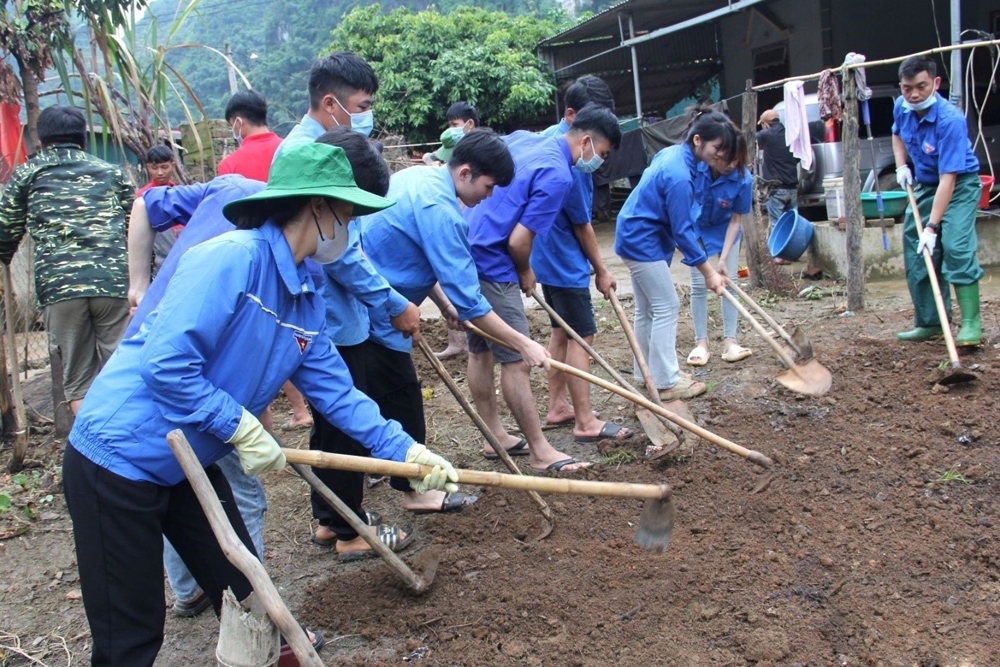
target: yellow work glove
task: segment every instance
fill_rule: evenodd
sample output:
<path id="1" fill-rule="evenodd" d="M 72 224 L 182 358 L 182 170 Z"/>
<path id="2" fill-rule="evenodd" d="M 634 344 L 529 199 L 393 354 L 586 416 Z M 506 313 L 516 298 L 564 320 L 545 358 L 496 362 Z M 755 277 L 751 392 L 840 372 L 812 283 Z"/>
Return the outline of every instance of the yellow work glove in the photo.
<path id="1" fill-rule="evenodd" d="M 233 445 L 237 451 L 242 466 L 246 474 L 251 475 L 280 470 L 286 466 L 286 459 L 279 444 L 266 430 L 256 417 L 250 413 L 244 408 L 237 430 L 227 443 Z"/>
<path id="2" fill-rule="evenodd" d="M 419 494 L 423 494 L 429 490 L 442 490 L 452 494 L 458 491 L 458 476 L 457 472 L 449 461 L 427 449 L 423 444 L 415 443 L 407 451 L 405 459 L 406 463 L 415 463 L 426 466 L 432 466 L 433 470 L 421 480 L 409 479 L 410 486 Z"/>

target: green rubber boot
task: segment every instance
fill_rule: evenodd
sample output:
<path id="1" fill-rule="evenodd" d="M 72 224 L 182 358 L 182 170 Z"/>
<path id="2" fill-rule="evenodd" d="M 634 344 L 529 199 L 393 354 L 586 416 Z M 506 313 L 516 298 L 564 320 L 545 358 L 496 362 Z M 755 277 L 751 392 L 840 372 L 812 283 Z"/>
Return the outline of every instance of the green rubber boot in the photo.
<path id="1" fill-rule="evenodd" d="M 960 347 L 979 346 L 981 341 L 981 328 L 979 282 L 970 284 L 961 286 L 956 285 L 955 290 L 961 313 L 962 319 L 961 329 L 956 339 L 956 345 Z"/>
<path id="2" fill-rule="evenodd" d="M 902 341 L 915 342 L 931 340 L 943 337 L 943 330 L 939 327 L 915 327 L 914 329 L 904 332 L 897 333 L 897 338 Z"/>

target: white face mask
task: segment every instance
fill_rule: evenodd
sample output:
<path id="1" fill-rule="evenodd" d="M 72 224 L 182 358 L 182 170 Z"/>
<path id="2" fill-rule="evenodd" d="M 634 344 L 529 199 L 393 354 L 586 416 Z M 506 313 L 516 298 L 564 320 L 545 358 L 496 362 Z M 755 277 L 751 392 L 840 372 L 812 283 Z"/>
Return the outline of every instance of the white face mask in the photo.
<path id="1" fill-rule="evenodd" d="M 344 253 L 348 246 L 349 236 L 347 226 L 339 220 L 339 216 L 329 207 L 335 218 L 334 238 L 326 238 L 323 234 L 314 211 L 313 213 L 319 236 L 316 252 L 310 257 L 319 264 L 329 264 L 338 260 Z"/>

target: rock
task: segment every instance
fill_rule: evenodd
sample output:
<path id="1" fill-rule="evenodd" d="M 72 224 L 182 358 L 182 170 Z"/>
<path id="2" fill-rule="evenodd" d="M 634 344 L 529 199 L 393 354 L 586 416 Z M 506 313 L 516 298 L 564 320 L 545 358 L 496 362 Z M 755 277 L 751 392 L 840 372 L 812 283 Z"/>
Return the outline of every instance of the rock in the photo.
<path id="1" fill-rule="evenodd" d="M 823 556 L 819 558 L 819 562 L 823 567 L 828 568 L 832 568 L 835 562 L 834 559 L 828 556 Z"/>
<path id="2" fill-rule="evenodd" d="M 755 662 L 778 662 L 785 658 L 789 651 L 789 640 L 783 631 L 759 629 L 752 632 L 744 642 L 744 657 L 748 660 Z"/>
<path id="3" fill-rule="evenodd" d="M 77 601 L 82 600 L 82 593 L 80 589 L 72 589 L 66 593 L 65 598 L 69 600 Z"/>

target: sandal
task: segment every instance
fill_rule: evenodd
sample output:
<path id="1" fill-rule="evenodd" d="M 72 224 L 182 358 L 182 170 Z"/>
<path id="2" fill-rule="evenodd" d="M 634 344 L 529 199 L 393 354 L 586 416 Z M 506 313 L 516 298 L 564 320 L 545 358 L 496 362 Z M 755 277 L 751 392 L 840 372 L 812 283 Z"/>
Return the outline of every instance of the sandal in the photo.
<path id="1" fill-rule="evenodd" d="M 597 436 L 575 436 L 574 441 L 578 444 L 586 444 L 599 442 L 605 440 L 612 440 L 621 441 L 632 437 L 633 432 L 628 428 L 610 421 L 606 421 Z M 618 436 L 619 432 L 625 430 L 624 435 Z"/>
<path id="2" fill-rule="evenodd" d="M 400 540 L 400 528 L 396 526 L 379 525 L 376 529 L 375 534 L 378 539 L 395 553 L 402 551 L 412 543 L 416 534 L 416 529 L 408 526 L 404 532 L 408 533 L 405 539 Z M 378 553 L 373 549 L 364 549 L 337 553 L 338 561 L 347 562 L 378 557 Z"/>
<path id="3" fill-rule="evenodd" d="M 722 359 L 727 362 L 737 362 L 746 358 L 752 355 L 752 351 L 737 344 L 734 344 L 729 347 L 722 356 Z"/>
<path id="4" fill-rule="evenodd" d="M 339 538 L 335 535 L 329 538 L 319 538 L 314 534 L 311 539 L 312 543 L 318 546 L 326 548 L 333 547 Z M 365 510 L 365 517 L 367 525 L 372 526 L 379 526 L 382 522 L 382 515 L 376 511 L 369 511 Z"/>
<path id="5" fill-rule="evenodd" d="M 532 469 L 539 473 L 550 472 L 562 472 L 565 467 L 573 465 L 580 465 L 580 467 L 564 472 L 571 474 L 590 468 L 593 464 L 589 462 L 581 461 L 575 458 L 568 458 L 553 463 L 543 469 L 533 468 Z"/>
<path id="6" fill-rule="evenodd" d="M 708 349 L 701 345 L 697 345 L 688 355 L 686 362 L 689 366 L 694 366 L 698 367 L 707 365 L 711 355 Z"/>
<path id="7" fill-rule="evenodd" d="M 676 385 L 668 389 L 659 390 L 661 401 L 666 402 L 682 399 L 689 399 L 705 393 L 708 389 L 706 384 L 685 377 L 681 377 Z"/>

